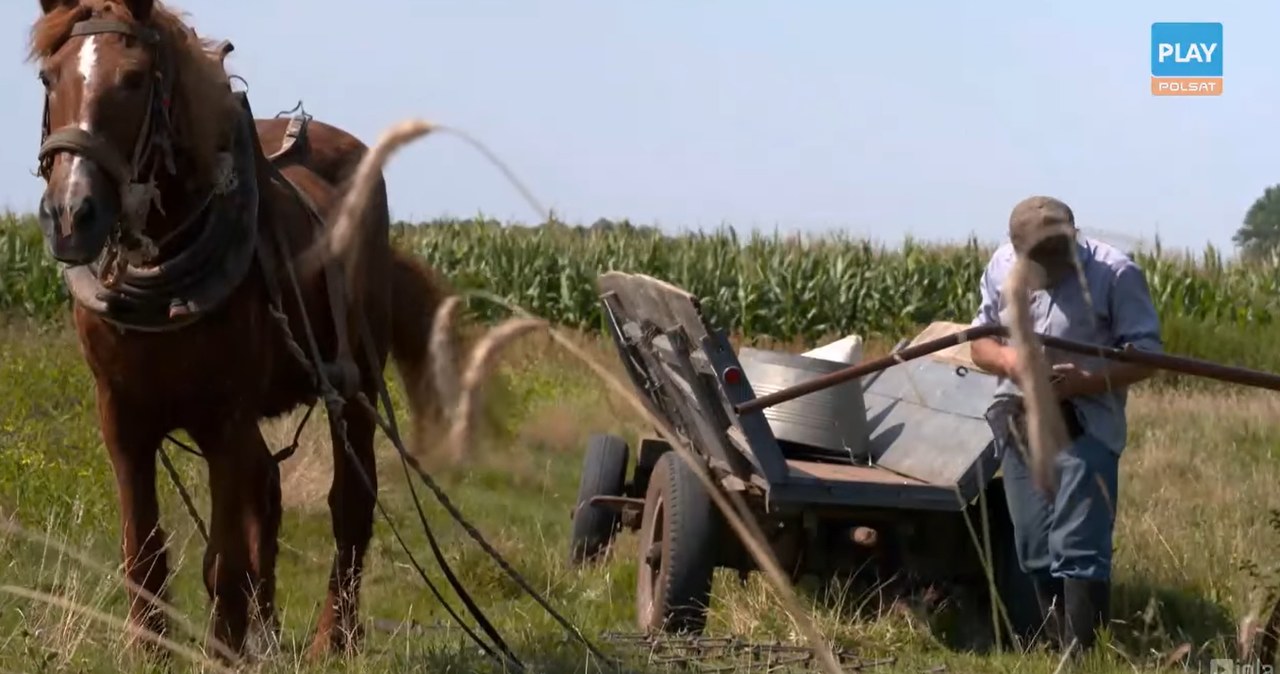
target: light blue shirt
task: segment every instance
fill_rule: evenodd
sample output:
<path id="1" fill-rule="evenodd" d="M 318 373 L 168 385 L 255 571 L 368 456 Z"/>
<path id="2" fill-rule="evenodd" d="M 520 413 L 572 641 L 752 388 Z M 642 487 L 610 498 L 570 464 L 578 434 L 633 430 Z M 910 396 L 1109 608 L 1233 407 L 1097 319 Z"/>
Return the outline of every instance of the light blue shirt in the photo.
<path id="1" fill-rule="evenodd" d="M 1031 315 L 1036 332 L 1069 340 L 1122 348 L 1128 344 L 1137 349 L 1159 352 L 1163 349 L 1158 316 L 1153 304 L 1144 273 L 1130 257 L 1115 247 L 1078 235 L 1076 245 L 1089 297 L 1082 292 L 1079 273 L 1073 272 L 1055 288 L 1031 292 Z M 1125 413 L 1127 389 L 1117 388 L 1102 394 L 1071 399 L 1079 410 L 1081 423 L 1087 433 L 1119 454 L 1125 448 L 1127 433 Z M 1006 243 L 995 251 L 981 278 L 981 303 L 972 326 L 1008 325 L 1008 302 L 1001 290 L 1017 259 L 1011 244 Z M 1095 371 L 1106 366 L 1111 362 L 1097 356 L 1086 356 L 1045 349 L 1050 364 L 1072 362 L 1079 368 Z M 1021 392 L 1012 381 L 1001 378 L 997 387 L 996 397 L 1021 397 Z"/>

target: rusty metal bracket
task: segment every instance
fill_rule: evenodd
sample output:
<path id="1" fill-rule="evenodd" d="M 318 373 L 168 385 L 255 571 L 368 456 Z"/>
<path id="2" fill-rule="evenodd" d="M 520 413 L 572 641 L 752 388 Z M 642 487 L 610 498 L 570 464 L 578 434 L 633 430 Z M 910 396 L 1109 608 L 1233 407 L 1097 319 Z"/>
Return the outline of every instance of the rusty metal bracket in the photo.
<path id="1" fill-rule="evenodd" d="M 776 672 L 818 669 L 819 665 L 811 648 L 807 646 L 776 643 L 754 642 L 732 637 L 685 636 L 610 632 L 602 636 L 605 641 L 643 653 L 649 663 L 682 665 L 692 672 L 728 672 L 751 671 Z M 844 672 L 868 672 L 883 667 L 891 671 L 894 659 L 863 659 L 847 649 L 837 649 L 834 654 Z"/>
<path id="2" fill-rule="evenodd" d="M 645 503 L 644 499 L 640 498 L 614 496 L 598 495 L 590 498 L 588 502 L 591 505 L 597 505 L 615 510 L 624 511 L 630 509 L 643 509 Z"/>

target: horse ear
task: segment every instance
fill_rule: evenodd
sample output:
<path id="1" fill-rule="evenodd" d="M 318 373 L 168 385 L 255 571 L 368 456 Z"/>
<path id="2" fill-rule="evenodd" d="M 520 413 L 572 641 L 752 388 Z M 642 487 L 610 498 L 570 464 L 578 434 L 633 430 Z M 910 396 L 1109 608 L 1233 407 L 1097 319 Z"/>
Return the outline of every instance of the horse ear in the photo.
<path id="1" fill-rule="evenodd" d="M 154 0 L 123 0 L 133 18 L 138 21 L 145 21 L 149 19 L 154 5 Z"/>
<path id="2" fill-rule="evenodd" d="M 78 4 L 72 0 L 40 0 L 41 9 L 44 14 L 48 14 L 62 7 Z"/>

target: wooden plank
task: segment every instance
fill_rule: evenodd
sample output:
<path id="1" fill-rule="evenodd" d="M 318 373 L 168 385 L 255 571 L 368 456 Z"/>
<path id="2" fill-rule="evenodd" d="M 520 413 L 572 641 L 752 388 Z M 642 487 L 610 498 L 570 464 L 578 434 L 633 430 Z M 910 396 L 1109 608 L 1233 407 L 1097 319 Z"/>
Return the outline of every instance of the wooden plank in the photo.
<path id="1" fill-rule="evenodd" d="M 805 477 L 833 482 L 894 484 L 907 485 L 926 485 L 927 483 L 916 479 L 896 474 L 888 470 L 872 467 L 814 462 L 788 459 L 787 463 L 789 476 L 793 479 Z"/>
<path id="2" fill-rule="evenodd" d="M 602 293 L 614 292 L 621 300 L 628 318 L 635 320 L 648 320 L 665 332 L 680 327 L 687 333 L 692 343 L 697 343 L 708 334 L 698 298 L 684 290 L 667 282 L 645 275 L 611 271 L 603 274 L 598 278 L 598 285 Z"/>
<path id="3" fill-rule="evenodd" d="M 964 343 L 943 349 L 925 357 L 938 361 L 954 365 L 962 366 L 975 371 L 985 372 L 973 362 L 971 354 L 971 342 Z M 967 329 L 972 326 L 959 323 L 943 321 L 936 321 L 929 325 L 910 342 L 910 346 L 915 346 L 919 344 L 951 335 Z"/>
<path id="4" fill-rule="evenodd" d="M 907 510 L 958 511 L 964 506 L 955 489 L 925 483 L 881 469 L 846 465 L 819 464 L 795 460 L 788 460 L 789 477 L 786 482 L 775 486 L 769 496 L 769 509 L 781 511 L 811 511 L 817 508 L 833 508 L 855 512 L 863 508 Z"/>
<path id="5" fill-rule="evenodd" d="M 647 320 L 657 325 L 660 330 L 667 331 L 679 324 L 664 302 L 658 299 L 642 284 L 637 282 L 633 275 L 617 272 L 609 272 L 598 278 L 598 284 L 602 293 L 614 292 L 623 308 L 624 320 Z"/>
<path id="6" fill-rule="evenodd" d="M 645 275 L 637 275 L 638 279 L 647 285 L 651 293 L 664 303 L 669 312 L 685 330 L 693 344 L 700 342 L 708 333 L 701 310 L 700 301 L 697 297 L 678 287 L 665 281 Z"/>

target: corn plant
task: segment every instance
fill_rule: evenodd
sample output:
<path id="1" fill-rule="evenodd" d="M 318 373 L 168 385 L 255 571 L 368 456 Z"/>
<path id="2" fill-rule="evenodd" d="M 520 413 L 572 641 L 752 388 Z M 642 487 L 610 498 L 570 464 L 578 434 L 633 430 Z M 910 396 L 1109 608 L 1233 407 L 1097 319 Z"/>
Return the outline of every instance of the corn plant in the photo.
<path id="1" fill-rule="evenodd" d="M 908 239 L 895 248 L 841 236 L 813 239 L 755 232 L 746 237 L 731 229 L 674 235 L 628 225 L 609 228 L 575 228 L 556 222 L 528 228 L 479 218 L 464 220 L 438 220 L 416 225 L 397 222 L 393 234 L 396 245 L 420 255 L 447 275 L 457 287 L 487 290 L 563 325 L 594 330 L 602 324 L 595 282 L 600 273 L 610 270 L 644 273 L 669 281 L 701 297 L 712 323 L 744 336 L 808 342 L 824 336 L 855 333 L 896 338 L 933 320 L 970 321 L 978 302 L 977 282 L 992 251 L 973 239 L 959 245 L 930 245 Z M 1219 353 L 1225 362 L 1256 364 L 1280 360 L 1271 324 L 1280 309 L 1280 259 L 1245 264 L 1226 260 L 1212 247 L 1199 255 L 1167 253 L 1157 245 L 1154 251 L 1137 253 L 1135 258 L 1146 272 L 1155 304 L 1167 328 L 1170 349 L 1210 358 Z M 56 265 L 48 258 L 32 218 L 13 215 L 0 219 L 0 312 L 47 319 L 64 311 L 68 299 Z M 472 312 L 483 320 L 506 314 L 491 303 L 471 302 Z"/>

